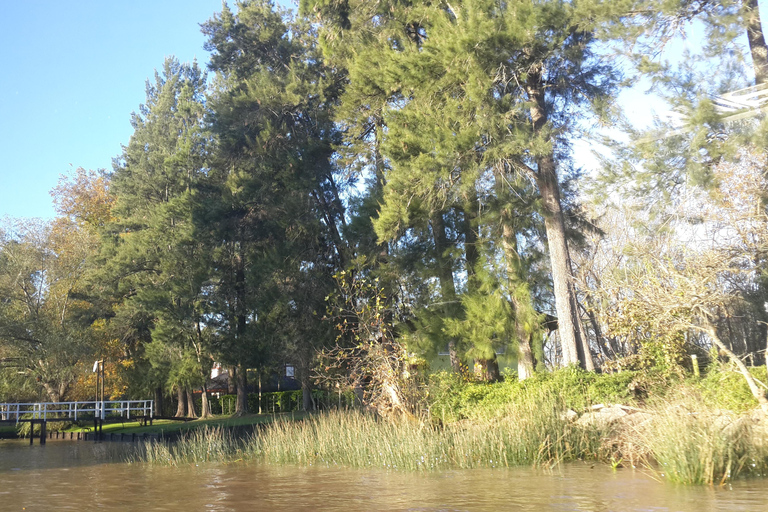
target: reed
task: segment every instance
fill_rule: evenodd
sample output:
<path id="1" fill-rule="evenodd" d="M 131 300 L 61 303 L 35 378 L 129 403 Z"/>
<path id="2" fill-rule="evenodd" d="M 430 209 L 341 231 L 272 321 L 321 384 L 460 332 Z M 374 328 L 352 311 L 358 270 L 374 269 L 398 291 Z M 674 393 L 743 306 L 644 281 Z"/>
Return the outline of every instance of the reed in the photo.
<path id="1" fill-rule="evenodd" d="M 493 413 L 444 424 L 404 419 L 400 421 L 387 421 L 359 410 L 335 411 L 306 417 L 300 421 L 281 419 L 244 438 L 238 438 L 224 428 L 207 428 L 191 432 L 176 443 L 147 443 L 138 460 L 152 464 L 177 465 L 210 462 L 229 463 L 237 461 L 267 464 L 388 469 L 410 471 L 425 471 L 464 468 L 484 468 L 528 465 L 547 466 L 578 459 L 612 462 L 617 467 L 622 461 L 643 462 L 669 481 L 692 484 L 716 484 L 739 476 L 768 475 L 768 424 L 765 419 L 706 408 L 700 399 L 689 396 L 658 404 L 618 424 L 579 423 L 567 420 L 562 413 L 565 409 L 562 399 L 550 392 L 531 393 L 523 400 L 511 400 Z"/>
<path id="2" fill-rule="evenodd" d="M 599 458 L 602 448 L 602 433 L 593 427 L 579 427 L 562 418 L 559 410 L 550 403 L 530 401 L 509 405 L 503 414 L 493 418 L 457 422 L 442 426 L 408 420 L 389 422 L 359 411 L 335 412 L 316 416 L 301 422 L 278 422 L 252 438 L 245 446 L 245 458 L 273 464 L 286 464 L 384 468 L 406 470 L 428 470 L 458 468 L 500 467 L 524 465 L 545 465 L 581 458 Z"/>
<path id="3" fill-rule="evenodd" d="M 144 443 L 134 458 L 136 462 L 146 462 L 151 464 L 175 466 L 208 462 L 229 462 L 238 459 L 242 451 L 242 443 L 227 429 L 205 427 L 184 434 L 177 442 L 149 441 Z"/>
<path id="4" fill-rule="evenodd" d="M 652 468 L 669 481 L 690 484 L 721 484 L 740 476 L 768 476 L 768 439 L 765 420 L 748 415 L 702 408 L 700 403 L 677 402 L 651 408 L 652 419 L 636 429 L 633 435 L 637 440 L 636 445 L 645 449 Z"/>
<path id="5" fill-rule="evenodd" d="M 539 401 L 510 405 L 504 414 L 497 417 L 438 426 L 412 420 L 385 421 L 373 415 L 357 411 L 336 411 L 311 417 L 299 422 L 282 420 L 243 440 L 238 440 L 223 429 L 203 429 L 190 433 L 175 443 L 146 443 L 141 454 L 134 459 L 154 464 L 177 465 L 214 461 L 229 462 L 238 460 L 271 464 L 314 465 L 354 467 L 375 467 L 399 470 L 429 470 L 459 468 L 500 467 L 523 465 L 547 465 L 580 458 L 599 458 L 602 444 L 602 433 L 591 427 L 579 427 L 567 422 L 553 405 Z"/>

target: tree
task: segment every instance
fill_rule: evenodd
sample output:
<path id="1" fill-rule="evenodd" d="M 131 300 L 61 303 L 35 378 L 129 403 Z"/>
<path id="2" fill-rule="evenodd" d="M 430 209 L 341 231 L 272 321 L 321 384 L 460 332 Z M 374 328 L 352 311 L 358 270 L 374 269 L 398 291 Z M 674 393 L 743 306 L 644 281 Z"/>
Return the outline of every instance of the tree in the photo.
<path id="1" fill-rule="evenodd" d="M 341 53 L 350 40 L 349 88 L 386 93 L 382 119 L 388 131 L 381 148 L 393 171 L 386 175 L 387 188 L 404 199 L 429 194 L 438 205 L 443 191 L 459 188 L 466 195 L 465 212 L 470 212 L 481 183 L 494 177 L 502 185 L 514 175 L 521 175 L 535 184 L 540 200 L 537 206 L 545 225 L 564 361 L 591 367 L 591 357 L 587 341 L 582 339 L 573 282 L 559 175 L 568 172 L 568 139 L 577 129 L 576 119 L 589 111 L 604 119 L 619 82 L 618 71 L 597 53 L 597 33 L 628 14 L 607 2 L 467 2 L 378 2 L 374 8 L 363 2 L 303 2 L 305 13 L 313 9 L 326 21 L 325 39 Z M 418 176 L 412 176 L 404 194 L 405 171 L 398 175 L 397 162 L 410 162 L 408 169 L 420 167 Z M 363 54 L 356 51 L 359 41 L 374 41 L 374 48 Z M 515 268 L 514 244 L 507 243 L 509 272 Z M 359 76 L 352 71 L 359 68 L 371 70 Z"/>
<path id="2" fill-rule="evenodd" d="M 764 171 L 766 159 L 763 151 L 741 151 L 738 162 L 723 162 L 713 168 L 713 178 L 718 184 L 716 190 L 690 185 L 674 197 L 676 201 L 663 218 L 663 228 L 654 227 L 655 219 L 633 214 L 646 222 L 634 228 L 634 233 L 623 240 L 616 235 L 619 222 L 612 226 L 605 224 L 604 228 L 616 251 L 622 256 L 613 269 L 601 276 L 599 289 L 594 289 L 596 307 L 602 310 L 606 334 L 640 344 L 661 343 L 664 352 L 675 359 L 685 354 L 684 341 L 698 334 L 737 366 L 763 410 L 768 408 L 768 400 L 742 359 L 743 355 L 753 358 L 764 346 L 764 333 L 760 333 L 751 343 L 742 344 L 742 330 L 731 325 L 755 322 L 761 315 L 749 306 L 750 297 L 760 281 L 768 248 L 764 234 L 768 228 L 765 205 L 768 188 Z M 634 215 L 623 214 L 625 222 Z"/>
<path id="3" fill-rule="evenodd" d="M 58 402 L 65 396 L 93 357 L 97 338 L 87 323 L 81 320 L 84 311 L 91 307 L 88 302 L 75 298 L 82 288 L 84 275 L 89 270 L 88 259 L 96 250 L 97 244 L 92 234 L 63 219 L 49 223 L 20 221 L 8 225 L 0 233 L 0 293 L 4 299 L 0 302 L 0 351 L 4 357 L 11 357 L 34 387 L 38 382 L 52 402 Z"/>
<path id="4" fill-rule="evenodd" d="M 347 254 L 339 229 L 344 214 L 335 180 L 331 156 L 336 134 L 329 112 L 335 98 L 333 73 L 318 57 L 311 26 L 289 19 L 286 13 L 277 11 L 271 1 L 241 2 L 235 14 L 226 7 L 203 27 L 209 39 L 205 47 L 212 52 L 211 68 L 217 73 L 214 92 L 211 97 L 211 122 L 219 144 L 207 191 L 209 204 L 214 205 L 208 216 L 208 238 L 215 249 L 214 294 L 217 308 L 216 325 L 220 353 L 237 368 L 237 414 L 247 412 L 245 377 L 247 367 L 264 367 L 269 359 L 291 345 L 290 352 L 300 356 L 305 394 L 309 399 L 309 362 L 303 345 L 313 346 L 310 334 L 320 332 L 317 297 L 324 297 L 311 282 L 320 275 L 320 289 Z"/>
<path id="5" fill-rule="evenodd" d="M 363 403 L 383 417 L 408 417 L 411 413 L 411 403 L 408 396 L 409 360 L 405 346 L 400 342 L 393 328 L 394 312 L 388 308 L 389 303 L 377 279 L 372 281 L 364 277 L 358 277 L 359 273 L 342 271 L 337 274 L 338 291 L 330 297 L 329 313 L 338 331 L 337 344 L 320 355 L 320 378 L 361 391 Z"/>
<path id="6" fill-rule="evenodd" d="M 142 345 L 151 341 L 168 345 L 170 353 L 180 354 L 175 369 L 183 369 L 192 374 L 174 377 L 174 383 L 185 382 L 186 394 L 190 396 L 192 383 L 203 388 L 203 416 L 210 415 L 204 382 L 211 365 L 210 343 L 203 324 L 209 308 L 206 293 L 210 270 L 209 251 L 200 238 L 195 221 L 199 207 L 198 189 L 207 172 L 207 160 L 212 142 L 203 125 L 204 113 L 205 76 L 196 64 L 180 64 L 175 58 L 167 58 L 161 72 L 156 72 L 153 83 L 148 81 L 146 102 L 132 118 L 134 132 L 116 165 L 111 177 L 110 192 L 115 198 L 111 213 L 112 219 L 102 229 L 106 246 L 102 255 L 104 267 L 100 282 L 103 289 L 113 288 L 108 293 L 115 297 L 114 327 L 127 340 L 133 337 L 138 345 L 126 348 L 140 358 Z M 161 388 L 173 384 L 162 380 L 153 384 Z M 195 365 L 188 364 L 188 354 L 194 354 Z M 194 408 L 183 415 L 195 416 Z"/>
<path id="7" fill-rule="evenodd" d="M 69 218 L 82 226 L 101 227 L 111 220 L 111 212 L 115 199 L 109 190 L 109 176 L 102 170 L 95 171 L 78 168 L 71 175 L 61 175 L 58 184 L 51 192 L 56 211 L 60 216 Z"/>

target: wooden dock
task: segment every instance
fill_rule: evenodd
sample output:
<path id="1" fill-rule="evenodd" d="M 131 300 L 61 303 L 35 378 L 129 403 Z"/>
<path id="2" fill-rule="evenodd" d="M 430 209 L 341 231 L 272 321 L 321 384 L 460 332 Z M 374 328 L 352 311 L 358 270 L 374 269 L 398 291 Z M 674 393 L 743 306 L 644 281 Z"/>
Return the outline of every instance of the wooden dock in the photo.
<path id="1" fill-rule="evenodd" d="M 103 438 L 103 424 L 111 422 L 133 420 L 151 424 L 154 418 L 154 400 L 123 400 L 121 401 L 107 401 L 20 403 L 0 403 L 0 423 L 17 423 L 27 422 L 31 423 L 31 433 L 36 425 L 40 424 L 40 443 L 45 444 L 47 438 L 52 438 L 53 432 L 47 433 L 47 422 L 93 420 L 94 429 L 90 436 L 95 439 Z M 30 434 L 30 444 L 32 444 L 35 436 Z M 86 440 L 89 433 L 83 433 Z"/>

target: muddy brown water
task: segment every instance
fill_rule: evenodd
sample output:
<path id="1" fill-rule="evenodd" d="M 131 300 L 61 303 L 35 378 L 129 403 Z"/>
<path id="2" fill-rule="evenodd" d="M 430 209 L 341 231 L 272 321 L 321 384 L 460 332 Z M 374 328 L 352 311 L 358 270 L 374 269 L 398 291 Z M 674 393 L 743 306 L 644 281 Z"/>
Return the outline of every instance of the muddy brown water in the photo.
<path id="1" fill-rule="evenodd" d="M 724 487 L 683 486 L 657 481 L 642 471 L 579 463 L 567 464 L 550 471 L 527 468 L 453 471 L 429 473 L 405 473 L 375 469 L 355 470 L 321 467 L 305 468 L 234 464 L 206 464 L 197 466 L 163 467 L 124 462 L 127 452 L 136 449 L 129 443 L 55 442 L 42 446 L 16 441 L 0 441 L 0 511 L 184 511 L 400 511 L 702 511 L 768 511 L 768 480 L 743 480 Z"/>

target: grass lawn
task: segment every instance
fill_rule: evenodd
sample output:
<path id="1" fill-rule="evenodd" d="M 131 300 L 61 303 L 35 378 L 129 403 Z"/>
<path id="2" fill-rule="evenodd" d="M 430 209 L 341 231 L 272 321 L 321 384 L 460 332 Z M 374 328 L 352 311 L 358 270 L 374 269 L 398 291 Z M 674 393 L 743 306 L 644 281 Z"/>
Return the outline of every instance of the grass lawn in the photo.
<path id="1" fill-rule="evenodd" d="M 228 416 L 218 416 L 204 420 L 200 419 L 186 422 L 167 420 L 155 420 L 152 426 L 140 426 L 138 422 L 129 421 L 105 424 L 103 428 L 104 433 L 152 433 L 157 434 L 191 430 L 207 426 L 212 427 L 231 427 L 253 425 L 264 423 L 268 423 L 280 418 L 289 419 L 302 419 L 306 416 L 305 412 L 298 411 L 291 413 L 267 414 L 250 414 L 238 417 Z M 66 431 L 91 431 L 93 426 L 89 428 L 82 428 L 74 427 Z"/>
<path id="2" fill-rule="evenodd" d="M 16 425 L 0 425 L 0 439 L 7 438 L 12 438 L 16 436 Z"/>

